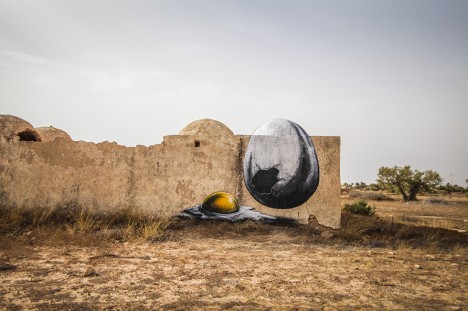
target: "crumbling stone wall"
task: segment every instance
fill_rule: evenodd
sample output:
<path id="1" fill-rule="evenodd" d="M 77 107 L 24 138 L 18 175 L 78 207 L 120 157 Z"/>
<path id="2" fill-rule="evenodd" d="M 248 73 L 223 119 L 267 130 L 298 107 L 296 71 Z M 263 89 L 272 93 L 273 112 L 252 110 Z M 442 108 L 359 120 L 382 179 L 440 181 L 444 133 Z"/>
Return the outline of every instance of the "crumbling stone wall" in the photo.
<path id="1" fill-rule="evenodd" d="M 147 214 L 176 215 L 184 209 L 201 203 L 206 196 L 215 191 L 226 191 L 237 197 L 242 205 L 252 206 L 267 214 L 294 218 L 306 224 L 310 216 L 315 216 L 320 224 L 337 229 L 340 224 L 340 137 L 312 137 L 320 164 L 320 183 L 316 192 L 304 205 L 288 210 L 277 210 L 261 205 L 251 197 L 243 182 L 242 167 L 244 153 L 250 136 L 235 135 L 221 123 L 211 120 L 200 120 L 188 125 L 179 135 L 166 136 L 160 145 L 128 147 L 106 142 L 96 144 L 87 142 L 58 139 L 41 142 L 0 139 L 0 203 L 11 208 L 60 208 L 69 204 L 102 211 L 131 208 Z"/>
<path id="2" fill-rule="evenodd" d="M 44 142 L 48 142 L 52 141 L 56 139 L 62 139 L 70 141 L 72 140 L 71 137 L 64 131 L 51 126 L 47 127 L 36 127 L 35 130 L 40 137 L 41 141 Z"/>

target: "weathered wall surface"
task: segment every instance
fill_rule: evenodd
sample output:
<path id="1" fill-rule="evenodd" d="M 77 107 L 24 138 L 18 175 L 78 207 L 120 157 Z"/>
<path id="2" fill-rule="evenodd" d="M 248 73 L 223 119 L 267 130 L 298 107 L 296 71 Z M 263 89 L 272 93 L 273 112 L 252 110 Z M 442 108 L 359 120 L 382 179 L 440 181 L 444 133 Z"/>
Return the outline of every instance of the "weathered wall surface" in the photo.
<path id="1" fill-rule="evenodd" d="M 101 209 L 136 208 L 147 213 L 175 214 L 202 201 L 206 195 L 220 189 L 234 193 L 236 192 L 237 137 L 221 142 L 208 142 L 200 139 L 200 148 L 193 148 L 193 137 L 166 137 L 164 144 L 147 147 L 138 147 L 130 148 L 111 143 L 96 144 L 83 142 L 70 142 L 59 140 L 48 143 L 40 143 L 28 142 L 1 144 L 0 149 L 1 156 L 0 167 L 1 200 L 3 204 L 21 207 L 59 207 L 68 203 L 76 203 L 84 208 Z"/>
<path id="2" fill-rule="evenodd" d="M 242 205 L 252 206 L 267 214 L 296 218 L 305 224 L 311 215 L 315 216 L 322 225 L 337 228 L 340 224 L 340 137 L 312 137 L 320 164 L 320 182 L 317 191 L 304 205 L 288 210 L 278 210 L 262 206 L 250 196 L 243 182 L 242 169 L 244 151 L 248 143 L 249 136 L 238 136 L 227 130 L 221 134 L 218 129 L 212 133 L 205 131 L 190 131 L 188 135 L 165 136 L 162 145 L 127 147 L 105 142 L 97 144 L 59 139 L 49 142 L 10 142 L 0 139 L 0 204 L 11 207 L 36 208 L 61 207 L 71 203 L 82 207 L 104 211 L 125 208 L 133 208 L 147 214 L 176 215 L 184 209 L 201 203 L 206 196 L 215 191 L 226 191 L 237 197 Z"/>

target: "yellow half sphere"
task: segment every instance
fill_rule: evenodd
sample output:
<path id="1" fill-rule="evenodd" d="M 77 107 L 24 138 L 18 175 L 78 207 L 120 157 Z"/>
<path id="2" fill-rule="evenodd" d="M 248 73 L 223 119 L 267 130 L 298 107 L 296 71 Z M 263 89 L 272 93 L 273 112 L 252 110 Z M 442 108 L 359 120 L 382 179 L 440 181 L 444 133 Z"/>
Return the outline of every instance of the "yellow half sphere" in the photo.
<path id="1" fill-rule="evenodd" d="M 216 213 L 228 214 L 238 212 L 239 210 L 239 206 L 237 200 L 231 194 L 224 192 L 215 192 L 206 197 L 207 198 L 203 201 L 202 208 L 203 210 Z"/>

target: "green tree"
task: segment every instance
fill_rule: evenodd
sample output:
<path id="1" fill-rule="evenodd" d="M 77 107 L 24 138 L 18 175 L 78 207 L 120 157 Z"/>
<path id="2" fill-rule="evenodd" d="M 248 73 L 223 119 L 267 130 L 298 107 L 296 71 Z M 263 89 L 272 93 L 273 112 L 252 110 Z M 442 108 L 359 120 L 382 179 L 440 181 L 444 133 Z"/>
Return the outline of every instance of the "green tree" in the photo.
<path id="1" fill-rule="evenodd" d="M 363 190 L 367 187 L 366 183 L 362 182 L 358 182 L 355 184 L 355 188 L 359 190 Z"/>
<path id="2" fill-rule="evenodd" d="M 415 170 L 413 171 L 410 166 L 401 167 L 395 166 L 393 167 L 381 167 L 378 172 L 378 177 L 377 181 L 380 186 L 387 189 L 397 189 L 402 194 L 404 201 L 417 201 L 416 195 L 421 192 L 424 191 L 430 192 L 441 184 L 442 180 L 441 176 L 436 172 L 431 170 L 421 171 Z"/>
<path id="3" fill-rule="evenodd" d="M 350 184 L 345 182 L 343 185 L 344 188 L 347 189 L 352 188 L 352 185 Z"/>
<path id="4" fill-rule="evenodd" d="M 371 183 L 367 188 L 367 190 L 374 191 L 378 191 L 383 190 L 385 189 L 382 189 L 381 185 L 380 185 L 377 183 Z"/>
<path id="5" fill-rule="evenodd" d="M 444 191 L 448 194 L 455 193 L 457 192 L 462 193 L 466 192 L 466 189 L 460 186 L 455 184 L 456 185 L 449 184 L 451 183 L 447 183 L 444 185 L 440 185 L 438 189 Z"/>

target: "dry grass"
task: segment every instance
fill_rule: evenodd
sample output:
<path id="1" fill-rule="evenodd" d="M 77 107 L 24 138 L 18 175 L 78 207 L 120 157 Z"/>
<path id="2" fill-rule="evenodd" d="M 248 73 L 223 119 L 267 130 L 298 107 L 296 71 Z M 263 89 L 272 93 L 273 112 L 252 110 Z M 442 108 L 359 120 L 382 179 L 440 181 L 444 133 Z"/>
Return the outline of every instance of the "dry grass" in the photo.
<path id="1" fill-rule="evenodd" d="M 442 198 L 438 197 L 428 197 L 423 200 L 424 205 L 425 204 L 437 204 L 448 205 L 449 203 L 448 201 Z"/>
<path id="2" fill-rule="evenodd" d="M 394 201 L 377 201 L 369 200 L 376 208 L 376 212 L 379 217 L 393 219 L 394 222 L 410 223 L 416 225 L 421 225 L 435 227 L 439 227 L 451 229 L 461 229 L 468 230 L 468 199 L 463 197 L 455 196 L 441 196 L 437 197 L 431 196 L 420 196 L 418 202 L 403 202 L 399 196 L 393 196 Z M 344 195 L 341 198 L 342 205 L 355 201 L 349 196 Z"/>
<path id="3" fill-rule="evenodd" d="M 394 201 L 373 201 L 372 205 L 376 206 L 376 217 L 361 217 L 345 213 L 342 216 L 342 227 L 337 236 L 344 241 L 362 244 L 367 242 L 371 245 L 379 245 L 395 247 L 409 247 L 415 249 L 421 248 L 426 249 L 444 249 L 451 252 L 455 251 L 466 250 L 468 246 L 468 242 L 466 230 L 468 229 L 468 200 L 458 197 L 427 197 L 421 196 L 419 202 L 403 202 L 396 197 Z M 349 196 L 342 196 L 342 206 L 354 201 Z"/>
<path id="4" fill-rule="evenodd" d="M 431 227 L 436 228 L 445 228 L 462 232 L 467 232 L 468 228 L 468 220 L 461 219 L 455 218 L 450 218 L 434 216 L 413 216 L 397 215 L 395 216 L 386 217 L 392 219 L 396 222 L 410 225 Z"/>
<path id="5" fill-rule="evenodd" d="M 169 217 L 148 216 L 132 209 L 124 209 L 113 212 L 101 213 L 94 212 L 71 205 L 66 205 L 52 209 L 23 209 L 0 207 L 0 234 L 20 235 L 32 231 L 36 231 L 59 230 L 71 234 L 93 234 L 102 239 L 125 241 L 142 239 L 152 241 L 158 239 L 163 235 L 173 219 Z"/>
<path id="6" fill-rule="evenodd" d="M 338 232 L 337 239 L 357 245 L 365 245 L 381 247 L 395 247 L 393 248 L 407 247 L 415 249 L 433 249 L 451 252 L 455 250 L 459 252 L 461 248 L 468 252 L 468 243 L 467 234 L 443 228 L 436 228 L 418 225 L 400 223 L 388 218 L 371 217 L 355 215 L 348 213 L 342 213 L 342 227 Z"/>
<path id="7" fill-rule="evenodd" d="M 467 205 L 457 203 L 445 205 L 413 203 L 409 204 L 397 201 L 376 201 L 371 204 L 376 206 L 377 217 L 369 217 L 353 215 L 344 211 L 342 215 L 342 226 L 340 230 L 330 230 L 320 227 L 297 225 L 268 225 L 249 221 L 236 223 L 217 221 L 183 220 L 165 217 L 149 216 L 133 209 L 124 209 L 113 212 L 99 213 L 81 209 L 72 203 L 55 209 L 39 209 L 31 210 L 0 208 L 0 235 L 20 236 L 32 231 L 47 241 L 47 236 L 53 236 L 59 239 L 71 240 L 104 241 L 119 242 L 140 240 L 145 241 L 178 240 L 186 238 L 222 238 L 243 239 L 248 238 L 261 241 L 265 237 L 280 233 L 293 237 L 302 243 L 349 244 L 374 247 L 378 246 L 424 248 L 436 248 L 446 251 L 457 249 L 466 249 L 468 245 L 467 234 L 446 229 L 453 227 L 453 223 L 446 222 L 448 218 L 433 218 L 425 216 L 448 215 L 454 218 L 466 218 Z M 327 237 L 321 233 L 325 230 L 331 232 L 335 238 Z M 345 196 L 342 200 L 343 205 L 353 200 Z M 429 228 L 437 226 L 446 228 Z"/>
<path id="8" fill-rule="evenodd" d="M 349 193 L 349 198 L 356 199 L 363 199 L 377 201 L 393 201 L 396 200 L 392 197 L 381 192 L 373 191 L 366 191 L 350 190 Z"/>

